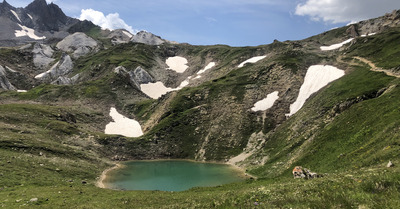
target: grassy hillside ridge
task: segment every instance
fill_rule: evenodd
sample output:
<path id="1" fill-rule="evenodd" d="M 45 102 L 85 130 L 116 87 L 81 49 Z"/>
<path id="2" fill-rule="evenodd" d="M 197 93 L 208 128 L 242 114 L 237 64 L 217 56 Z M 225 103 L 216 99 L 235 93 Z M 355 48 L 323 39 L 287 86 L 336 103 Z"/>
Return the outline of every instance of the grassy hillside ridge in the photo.
<path id="1" fill-rule="evenodd" d="M 95 131 L 99 125 L 94 122 L 100 120 L 105 120 L 102 114 L 89 109 L 72 107 L 53 106 L 34 104 L 0 104 L 1 143 L 0 161 L 2 165 L 2 177 L 0 181 L 1 188 L 14 188 L 20 186 L 50 186 L 57 182 L 64 182 L 68 179 L 93 181 L 100 171 L 108 165 L 106 160 L 97 154 L 98 144 L 93 140 L 94 136 L 89 130 Z"/>

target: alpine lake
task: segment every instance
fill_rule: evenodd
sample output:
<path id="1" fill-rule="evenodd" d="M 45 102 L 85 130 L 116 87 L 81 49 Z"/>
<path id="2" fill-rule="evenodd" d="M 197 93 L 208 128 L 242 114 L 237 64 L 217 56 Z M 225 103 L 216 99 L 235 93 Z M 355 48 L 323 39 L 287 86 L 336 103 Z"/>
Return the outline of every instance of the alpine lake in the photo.
<path id="1" fill-rule="evenodd" d="M 203 163 L 181 160 L 159 160 L 155 161 L 131 161 L 122 163 L 119 168 L 108 171 L 103 182 L 106 188 L 120 190 L 147 190 L 170 191 L 184 191 L 194 187 L 205 187 L 216 186 L 235 182 L 244 181 L 246 178 L 244 173 L 238 169 L 230 165 L 225 164 L 207 163 Z"/>

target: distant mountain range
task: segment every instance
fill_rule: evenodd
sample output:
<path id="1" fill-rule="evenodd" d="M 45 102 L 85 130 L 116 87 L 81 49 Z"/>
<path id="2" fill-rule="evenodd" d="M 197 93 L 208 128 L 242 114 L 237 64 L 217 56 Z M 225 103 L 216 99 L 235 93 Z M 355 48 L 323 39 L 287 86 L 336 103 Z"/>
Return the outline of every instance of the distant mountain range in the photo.
<path id="1" fill-rule="evenodd" d="M 17 8 L 11 5 L 5 0 L 0 5 L 0 46 L 14 46 L 32 42 L 49 43 L 53 43 L 62 39 L 75 32 L 87 32 L 94 28 L 100 28 L 89 21 L 82 21 L 75 18 L 69 17 L 54 3 L 47 4 L 46 0 L 35 0 L 24 8 Z M 150 33 L 143 31 L 136 36 L 124 30 L 114 31 L 103 30 L 102 36 L 112 38 L 114 43 L 125 43 L 130 41 L 146 43 L 147 44 L 160 44 L 166 41 Z"/>

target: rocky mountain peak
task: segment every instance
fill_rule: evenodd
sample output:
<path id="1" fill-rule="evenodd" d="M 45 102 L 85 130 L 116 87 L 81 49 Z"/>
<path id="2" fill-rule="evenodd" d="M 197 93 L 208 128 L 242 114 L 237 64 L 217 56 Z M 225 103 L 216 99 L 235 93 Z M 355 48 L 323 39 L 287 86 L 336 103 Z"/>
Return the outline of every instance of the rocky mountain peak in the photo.
<path id="1" fill-rule="evenodd" d="M 4 0 L 1 4 L 0 2 L 0 15 L 1 15 L 5 13 L 11 9 L 15 9 L 14 7 Z"/>
<path id="2" fill-rule="evenodd" d="M 33 14 L 37 16 L 39 18 L 37 19 L 38 25 L 40 30 L 47 31 L 59 31 L 60 27 L 63 25 L 67 24 L 67 23 L 71 18 L 67 17 L 63 11 L 55 4 L 51 3 L 52 4 L 46 4 L 48 3 L 44 0 L 35 0 L 25 8 L 28 12 Z"/>
<path id="3" fill-rule="evenodd" d="M 132 37 L 131 41 L 134 42 L 138 43 L 142 43 L 150 45 L 159 45 L 165 43 L 166 41 L 162 39 L 162 38 L 151 33 L 146 31 L 141 31 L 136 34 L 136 35 Z"/>
<path id="4" fill-rule="evenodd" d="M 12 6 L 5 0 L 2 1 L 4 2 L 0 3 L 0 7 L 14 7 Z"/>

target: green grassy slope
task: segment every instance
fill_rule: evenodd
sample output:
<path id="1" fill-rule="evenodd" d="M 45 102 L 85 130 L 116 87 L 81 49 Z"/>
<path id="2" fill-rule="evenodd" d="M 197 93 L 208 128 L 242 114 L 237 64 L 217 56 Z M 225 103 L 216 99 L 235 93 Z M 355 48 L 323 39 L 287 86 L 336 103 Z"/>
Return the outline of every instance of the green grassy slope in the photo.
<path id="1" fill-rule="evenodd" d="M 97 125 L 95 121 L 100 120 L 104 120 L 104 115 L 82 107 L 60 107 L 32 104 L 0 104 L 0 111 L 1 148 L 0 152 L 2 177 L 0 181 L 1 188 L 14 188 L 22 185 L 27 186 L 52 186 L 55 182 L 60 183 L 69 179 L 77 180 L 93 180 L 103 168 L 107 166 L 106 161 L 99 156 L 96 151 L 98 145 L 94 140 L 94 136 L 88 130 L 96 131 Z"/>

